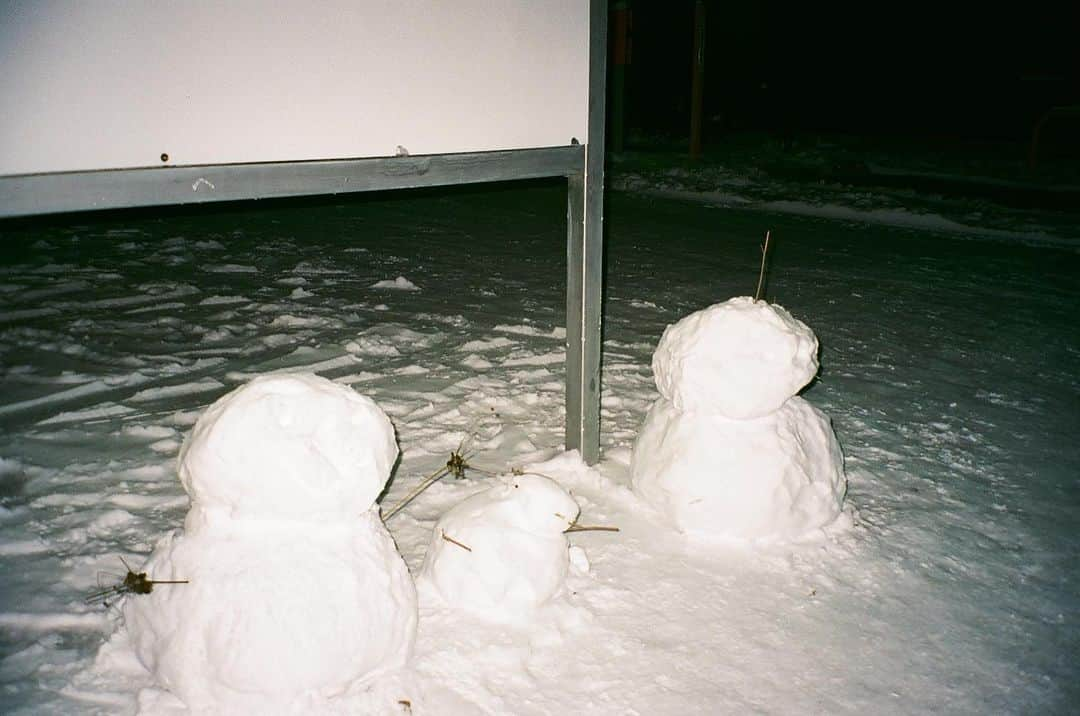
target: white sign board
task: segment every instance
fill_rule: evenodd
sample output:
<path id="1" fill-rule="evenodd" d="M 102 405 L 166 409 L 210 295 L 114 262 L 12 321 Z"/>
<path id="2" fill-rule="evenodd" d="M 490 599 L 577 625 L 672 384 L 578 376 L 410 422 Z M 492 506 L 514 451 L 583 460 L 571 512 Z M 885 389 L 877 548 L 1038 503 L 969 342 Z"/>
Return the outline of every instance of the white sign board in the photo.
<path id="1" fill-rule="evenodd" d="M 395 156 L 565 146 L 586 138 L 589 89 L 589 1 L 580 0 L 334 0 L 270 2 L 243 0 L 149 2 L 28 0 L 0 3 L 0 176 L 57 171 Z"/>

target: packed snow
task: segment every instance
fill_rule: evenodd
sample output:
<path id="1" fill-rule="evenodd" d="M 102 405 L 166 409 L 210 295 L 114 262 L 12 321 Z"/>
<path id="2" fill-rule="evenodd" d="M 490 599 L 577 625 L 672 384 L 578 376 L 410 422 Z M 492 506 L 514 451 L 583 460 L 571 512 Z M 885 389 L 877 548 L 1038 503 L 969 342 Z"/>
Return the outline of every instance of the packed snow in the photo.
<path id="1" fill-rule="evenodd" d="M 1072 244 L 1030 246 L 1025 237 L 1044 231 L 1026 213 L 1019 242 L 994 232 L 916 229 L 614 192 L 607 213 L 601 462 L 591 467 L 564 450 L 565 186 L 545 184 L 181 211 L 158 210 L 1 225 L 0 299 L 0 711 L 13 714 L 184 713 L 172 688 L 196 699 L 263 698 L 275 691 L 250 681 L 289 663 L 281 690 L 305 692 L 293 706 L 307 712 L 397 714 L 1069 713 L 1077 702 L 1077 596 L 1080 332 L 1076 319 L 1080 254 Z M 743 423 L 801 410 L 800 426 L 827 414 L 844 453 L 850 521 L 805 540 L 704 543 L 688 539 L 632 487 L 633 449 L 658 394 L 650 361 L 667 326 L 754 287 L 765 229 L 775 242 L 766 298 L 812 328 L 821 344 L 818 377 L 776 411 L 757 418 L 710 417 Z M 527 473 L 552 481 L 580 510 L 578 524 L 619 528 L 558 534 L 537 559 L 547 575 L 512 619 L 472 609 L 420 583 L 414 651 L 405 666 L 369 673 L 359 641 L 391 588 L 360 580 L 387 563 L 369 560 L 374 541 L 398 550 L 418 579 L 434 539 L 448 559 L 470 554 L 435 531 L 463 505 Z M 374 403 L 392 420 L 401 454 L 375 508 L 361 509 L 373 469 L 340 439 L 273 464 L 272 452 L 221 467 L 228 480 L 188 481 L 224 507 L 192 531 L 184 523 L 200 499 L 184 491 L 177 460 L 217 470 L 214 444 L 197 462 L 193 432 L 212 404 L 246 385 L 294 374 L 315 374 Z M 152 628 L 184 630 L 220 646 L 170 668 Z M 376 508 L 395 504 L 459 450 L 474 469 L 441 479 L 382 526 Z M 311 497 L 318 479 L 343 501 L 317 505 L 318 525 L 275 497 L 296 480 L 296 494 Z M 86 596 L 121 585 L 126 568 L 154 580 L 178 580 L 101 605 Z M 259 436 L 240 427 L 231 442 L 302 440 L 268 421 Z M 278 515 L 265 520 L 230 502 L 245 495 Z M 275 473 L 302 455 L 310 455 L 311 472 Z M 422 291 L 372 288 L 401 277 Z M 431 569 L 460 579 L 462 567 L 449 561 Z M 288 409 L 307 425 L 325 412 Z M 244 599 L 257 606 L 242 614 L 225 607 Z M 335 424 L 354 409 L 326 407 Z M 723 462 L 723 444 L 701 445 Z M 477 550 L 455 527 L 446 535 Z M 149 611 L 162 627 L 139 625 Z M 169 611 L 188 599 L 192 614 Z M 194 685 L 203 667 L 219 672 Z"/>
<path id="2" fill-rule="evenodd" d="M 661 397 L 650 410 L 635 444 L 631 470 L 634 490 L 668 517 L 677 529 L 696 536 L 752 540 L 798 539 L 830 525 L 840 516 L 846 484 L 841 450 L 827 417 L 806 401 L 796 396 L 772 413 L 760 418 L 733 420 L 714 413 L 681 411 Z"/>
<path id="3" fill-rule="evenodd" d="M 525 620 L 563 590 L 569 566 L 569 545 L 565 531 L 574 526 L 580 510 L 573 498 L 552 479 L 540 474 L 522 474 L 501 479 L 494 485 L 467 498 L 447 511 L 436 523 L 419 577 L 422 586 L 430 585 L 446 603 L 495 620 Z"/>
<path id="4" fill-rule="evenodd" d="M 196 713 L 302 713 L 328 708 L 327 699 L 406 662 L 412 650 L 417 620 L 417 602 L 413 581 L 375 506 L 398 452 L 391 422 L 372 401 L 349 388 L 312 374 L 261 376 L 219 399 L 200 416 L 180 452 L 178 475 L 192 502 L 182 530 L 165 535 L 143 569 L 165 584 L 124 602 L 123 623 L 103 651 L 115 657 L 130 641 L 141 663 L 156 676 L 156 684 Z M 154 704 L 168 703 L 167 696 L 155 696 Z"/>
<path id="5" fill-rule="evenodd" d="M 193 504 L 188 517 L 189 527 L 201 527 L 213 512 L 225 512 L 223 519 L 250 518 L 298 520 L 318 524 L 346 522 L 371 509 L 388 480 L 398 452 L 393 426 L 383 411 L 369 398 L 324 378 L 309 374 L 262 375 L 218 400 L 200 416 L 178 456 L 178 475 Z"/>
<path id="6" fill-rule="evenodd" d="M 807 384 L 818 372 L 818 341 L 810 328 L 790 315 L 783 307 L 741 296 L 719 303 L 686 316 L 665 330 L 654 353 L 652 367 L 659 393 L 679 411 L 715 413 L 735 420 L 757 418 L 773 413 Z"/>
<path id="7" fill-rule="evenodd" d="M 840 515 L 846 486 L 842 452 L 827 417 L 796 394 L 818 373 L 818 341 L 812 330 L 780 306 L 742 295 L 687 315 L 664 331 L 651 363 L 659 396 L 646 417 L 634 446 L 631 475 L 634 491 L 667 516 L 674 527 L 693 536 L 753 540 L 798 539 L 831 524 Z"/>

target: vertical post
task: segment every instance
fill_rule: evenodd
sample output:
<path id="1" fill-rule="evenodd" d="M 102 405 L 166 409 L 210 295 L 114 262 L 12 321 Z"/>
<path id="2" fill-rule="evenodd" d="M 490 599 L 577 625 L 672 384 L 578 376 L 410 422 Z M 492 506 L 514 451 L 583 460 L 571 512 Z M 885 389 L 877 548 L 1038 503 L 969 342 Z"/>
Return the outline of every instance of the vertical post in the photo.
<path id="1" fill-rule="evenodd" d="M 693 57 L 691 108 L 690 147 L 690 158 L 694 160 L 700 159 L 702 155 L 702 123 L 705 61 L 706 21 L 706 8 L 704 0 L 696 0 L 694 11 Z"/>
<path id="2" fill-rule="evenodd" d="M 579 449 L 585 462 L 593 464 L 599 457 L 601 321 L 603 242 L 604 138 L 605 119 L 607 0 L 591 0 L 590 23 L 588 122 L 584 171 L 568 177 L 568 235 L 566 449 Z"/>
<path id="3" fill-rule="evenodd" d="M 583 344 L 585 285 L 584 257 L 585 237 L 584 209 L 585 203 L 585 176 L 584 171 L 568 176 L 567 241 L 567 271 L 566 366 L 566 399 L 565 449 L 583 449 L 583 426 L 587 424 L 589 419 L 586 415 L 583 372 L 584 362 Z"/>

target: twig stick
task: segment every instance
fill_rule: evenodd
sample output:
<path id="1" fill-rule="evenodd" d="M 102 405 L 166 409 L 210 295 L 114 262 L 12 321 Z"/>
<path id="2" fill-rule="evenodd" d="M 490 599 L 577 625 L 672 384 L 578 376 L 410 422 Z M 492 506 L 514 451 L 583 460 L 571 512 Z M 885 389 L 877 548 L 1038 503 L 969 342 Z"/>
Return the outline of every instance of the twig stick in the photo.
<path id="1" fill-rule="evenodd" d="M 411 491 L 388 511 L 383 516 L 383 522 L 387 521 L 403 508 L 422 492 L 443 477 L 450 473 L 450 470 L 444 466 L 424 479 Z"/>
<path id="2" fill-rule="evenodd" d="M 546 478 L 554 482 L 558 482 L 555 478 L 549 475 L 535 471 L 527 470 L 520 467 L 510 469 L 513 476 L 534 475 Z"/>
<path id="3" fill-rule="evenodd" d="M 491 470 L 480 468 L 468 463 L 466 466 L 467 469 L 490 477 L 501 477 L 507 475 L 517 476 L 528 475 L 534 475 L 547 478 L 553 481 L 557 481 L 553 477 L 536 471 L 526 470 L 522 467 L 513 467 L 506 471 L 498 472 Z"/>
<path id="4" fill-rule="evenodd" d="M 470 463 L 466 463 L 464 467 L 466 470 L 475 472 L 491 477 L 498 477 L 505 473 L 499 473 L 495 471 L 490 470 L 474 466 Z"/>
<path id="5" fill-rule="evenodd" d="M 759 279 L 754 299 L 755 302 L 761 300 L 763 290 L 766 271 L 767 252 L 768 252 L 771 230 L 766 232 L 765 242 L 762 249 L 762 254 L 761 265 L 759 275 Z"/>
<path id="6" fill-rule="evenodd" d="M 449 536 L 443 530 L 442 535 L 442 539 L 459 547 L 469 552 L 473 552 L 472 548 L 460 542 Z"/>
<path id="7" fill-rule="evenodd" d="M 611 526 L 599 526 L 577 525 L 573 525 L 564 530 L 564 533 L 591 531 L 599 531 L 618 532 L 621 530 L 617 527 Z"/>

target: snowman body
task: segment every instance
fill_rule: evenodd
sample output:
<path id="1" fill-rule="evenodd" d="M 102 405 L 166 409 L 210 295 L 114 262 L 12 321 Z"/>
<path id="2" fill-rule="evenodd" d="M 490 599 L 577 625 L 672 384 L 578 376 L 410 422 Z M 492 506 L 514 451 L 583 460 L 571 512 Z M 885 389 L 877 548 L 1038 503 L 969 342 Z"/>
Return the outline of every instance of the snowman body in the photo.
<path id="1" fill-rule="evenodd" d="M 167 536 L 157 546 L 144 569 L 155 579 L 187 580 L 125 602 L 124 615 L 138 658 L 195 713 L 289 713 L 303 710 L 303 705 L 333 696 L 384 671 L 406 663 L 414 640 L 417 616 L 415 591 L 409 572 L 373 504 L 398 453 L 391 424 L 376 404 L 348 388 L 309 374 L 259 378 L 219 400 L 200 418 L 180 453 L 180 477 L 192 500 L 183 531 Z"/>
<path id="2" fill-rule="evenodd" d="M 652 406 L 636 441 L 630 470 L 634 491 L 655 507 L 679 530 L 698 537 L 743 540 L 795 539 L 832 521 L 840 514 L 845 486 L 842 454 L 828 417 L 796 394 L 817 373 L 817 341 L 811 330 L 782 308 L 742 296 L 689 315 L 666 330 L 654 355 L 653 370 L 661 396 Z"/>
<path id="3" fill-rule="evenodd" d="M 580 509 L 571 496 L 549 478 L 537 475 L 517 475 L 498 479 L 497 484 L 467 498 L 447 512 L 436 523 L 419 579 L 434 589 L 447 604 L 496 621 L 525 620 L 563 589 L 569 565 L 568 544 L 565 532 L 577 518 Z"/>

